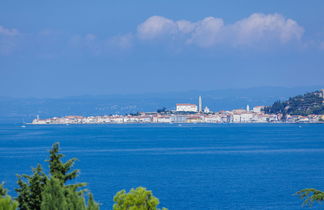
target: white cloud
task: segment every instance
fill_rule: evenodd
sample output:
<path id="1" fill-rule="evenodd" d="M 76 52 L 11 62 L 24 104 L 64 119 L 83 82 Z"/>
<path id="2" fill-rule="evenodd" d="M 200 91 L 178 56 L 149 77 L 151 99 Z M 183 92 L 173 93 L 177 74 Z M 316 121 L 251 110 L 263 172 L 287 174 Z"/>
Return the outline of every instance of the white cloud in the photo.
<path id="1" fill-rule="evenodd" d="M 281 15 L 277 14 L 270 14 L 268 15 L 256 13 L 245 19 L 239 21 L 228 27 L 232 28 L 233 32 L 236 36 L 236 42 L 240 44 L 247 44 L 256 42 L 264 40 L 277 40 L 281 42 L 281 43 L 285 43 L 292 40 L 300 40 L 305 30 L 300 26 L 299 26 L 297 22 L 291 19 L 287 19 Z"/>
<path id="2" fill-rule="evenodd" d="M 195 29 L 195 24 L 190 22 L 191 21 L 181 20 L 179 21 L 176 22 L 177 27 L 176 25 L 178 31 L 181 33 L 185 34 L 190 33 Z"/>
<path id="3" fill-rule="evenodd" d="M 116 47 L 120 49 L 127 49 L 132 47 L 133 43 L 133 35 L 131 34 L 124 34 L 126 35 L 122 35 L 116 36 L 110 39 L 109 40 L 108 42 L 110 46 Z"/>
<path id="4" fill-rule="evenodd" d="M 158 16 L 152 16 L 143 22 L 143 23 L 138 26 L 137 30 L 139 38 L 144 39 L 154 39 L 164 35 L 169 35 L 176 34 L 177 32 L 177 24 L 173 21 L 164 17 Z"/>
<path id="5" fill-rule="evenodd" d="M 0 25 L 0 35 L 9 36 L 14 36 L 19 34 L 18 30 L 14 29 L 9 29 L 4 27 Z"/>
<path id="6" fill-rule="evenodd" d="M 76 49 L 80 49 L 80 52 L 84 52 L 86 53 L 88 52 L 93 55 L 113 54 L 116 53 L 123 52 L 131 48 L 133 44 L 133 35 L 131 34 L 127 34 L 121 35 L 105 38 L 98 38 L 95 34 L 91 33 L 82 36 L 80 35 L 73 36 L 68 42 L 70 47 Z"/>
<path id="7" fill-rule="evenodd" d="M 162 38 L 169 38 L 183 41 L 183 43 L 195 45 L 206 48 L 214 46 L 218 44 L 223 44 L 232 46 L 243 45 L 247 45 L 271 42 L 276 42 L 283 44 L 293 40 L 300 40 L 305 30 L 294 20 L 285 18 L 285 17 L 279 14 L 266 14 L 256 13 L 246 18 L 238 21 L 232 24 L 225 25 L 223 19 L 212 17 L 207 17 L 199 21 L 195 22 L 184 20 L 175 21 L 161 16 L 152 16 L 139 25 L 137 29 L 137 35 L 142 40 L 152 40 Z"/>
<path id="8" fill-rule="evenodd" d="M 211 17 L 207 17 L 202 20 L 195 23 L 195 28 L 192 33 L 190 38 L 187 41 L 187 43 L 192 43 L 196 44 L 201 47 L 208 47 L 212 46 L 221 41 L 221 34 L 224 29 L 224 23 L 222 19 L 218 18 Z"/>
<path id="9" fill-rule="evenodd" d="M 17 46 L 18 37 L 19 33 L 18 30 L 14 29 L 9 29 L 2 26 L 0 26 L 0 55 L 9 55 L 16 50 Z"/>

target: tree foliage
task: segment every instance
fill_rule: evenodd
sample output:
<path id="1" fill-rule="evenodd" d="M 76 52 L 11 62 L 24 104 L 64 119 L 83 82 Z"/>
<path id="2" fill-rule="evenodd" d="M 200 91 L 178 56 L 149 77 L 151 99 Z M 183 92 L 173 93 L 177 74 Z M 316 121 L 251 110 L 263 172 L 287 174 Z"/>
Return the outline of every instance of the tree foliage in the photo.
<path id="1" fill-rule="evenodd" d="M 63 154 L 59 153 L 59 143 L 54 143 L 50 152 L 50 159 L 46 161 L 49 162 L 50 173 L 52 177 L 56 178 L 64 184 L 68 181 L 74 179 L 78 176 L 79 172 L 78 168 L 70 172 L 74 164 L 77 159 L 75 158 L 68 159 L 65 163 L 61 161 L 64 156 Z M 72 185 L 69 187 L 75 188 L 82 187 L 86 186 L 86 183 L 79 183 L 77 184 Z"/>
<path id="2" fill-rule="evenodd" d="M 7 189 L 4 188 L 4 184 L 3 181 L 0 185 L 0 197 L 2 197 L 6 195 L 7 195 Z"/>
<path id="3" fill-rule="evenodd" d="M 294 115 L 299 115 L 320 114 L 324 114 L 324 107 L 323 98 L 320 91 L 316 91 L 314 92 L 308 93 L 290 98 L 288 100 L 281 102 L 282 101 L 277 101 L 271 106 L 265 107 L 264 110 L 266 113 L 275 114 L 281 114 L 285 115 L 289 114 Z"/>
<path id="4" fill-rule="evenodd" d="M 157 113 L 163 113 L 167 112 L 167 111 L 166 107 L 162 107 L 164 108 L 157 109 Z"/>
<path id="5" fill-rule="evenodd" d="M 44 189 L 44 190 L 41 195 L 42 195 L 42 199 L 41 208 L 43 210 L 63 210 L 67 205 L 67 203 L 65 197 L 64 189 L 65 188 L 61 187 L 61 184 L 59 180 L 55 178 L 53 178 L 49 180 Z"/>
<path id="6" fill-rule="evenodd" d="M 11 197 L 7 195 L 7 189 L 4 188 L 4 183 L 0 184 L 0 210 L 16 210 L 18 206 L 18 205 L 17 201 L 12 200 L 12 198 Z"/>
<path id="7" fill-rule="evenodd" d="M 316 202 L 320 202 L 324 201 L 324 192 L 318 190 L 316 189 L 311 188 L 307 189 L 304 189 L 299 191 L 294 194 L 298 196 L 305 201 L 303 201 L 303 206 L 313 206 L 313 203 Z"/>
<path id="8" fill-rule="evenodd" d="M 132 188 L 127 194 L 125 190 L 122 190 L 118 192 L 117 192 L 113 199 L 115 203 L 113 206 L 113 210 L 158 210 L 157 206 L 159 205 L 159 199 L 155 197 L 152 193 L 153 192 L 145 189 L 147 188 L 139 187 L 135 189 Z"/>
<path id="9" fill-rule="evenodd" d="M 91 208 L 89 208 L 85 205 L 84 192 L 87 190 L 79 190 L 80 187 L 86 186 L 86 183 L 79 183 L 68 185 L 67 182 L 73 180 L 78 176 L 79 170 L 71 170 L 76 160 L 74 157 L 65 162 L 61 161 L 64 155 L 59 152 L 59 143 L 54 143 L 50 151 L 50 158 L 46 161 L 49 162 L 50 175 L 48 176 L 43 172 L 40 163 L 36 168 L 32 169 L 33 175 L 18 175 L 18 188 L 15 190 L 18 194 L 17 200 L 19 204 L 19 209 L 24 210 L 43 210 L 49 209 L 53 210 L 58 209 L 62 209 L 61 205 L 65 206 L 67 210 L 76 210 L 80 209 L 89 210 L 99 210 L 99 205 L 94 200 L 92 195 L 88 197 Z"/>
<path id="10" fill-rule="evenodd" d="M 41 207 L 42 210 L 99 210 L 99 206 L 93 199 L 93 198 L 92 194 L 89 195 L 88 206 L 86 203 L 82 192 L 75 191 L 71 188 L 67 188 L 62 185 L 61 181 L 56 178 L 53 178 L 48 181 L 42 194 L 42 198 L 43 198 L 42 202 Z"/>
<path id="11" fill-rule="evenodd" d="M 47 161 L 49 164 L 50 174 L 46 175 L 39 163 L 37 167 L 32 169 L 32 175 L 25 175 L 27 174 L 18 175 L 18 187 L 16 191 L 18 195 L 16 199 L 17 201 L 11 199 L 11 197 L 7 195 L 7 190 L 3 187 L 4 183 L 0 184 L 0 210 L 16 210 L 17 206 L 21 210 L 99 210 L 99 205 L 94 199 L 91 193 L 85 196 L 86 189 L 80 190 L 80 187 L 84 187 L 86 183 L 80 183 L 68 185 L 67 183 L 78 176 L 79 170 L 71 170 L 76 160 L 75 157 L 65 162 L 61 161 L 64 155 L 59 152 L 59 143 L 54 143 L 50 152 L 50 157 Z M 152 192 L 143 187 L 139 187 L 135 189 L 132 188 L 128 193 L 124 190 L 119 191 L 114 197 L 114 201 L 113 210 L 159 210 L 159 199 L 154 196 Z M 166 208 L 162 208 L 162 210 L 167 210 Z"/>
<path id="12" fill-rule="evenodd" d="M 21 175 L 18 175 L 18 184 L 19 188 L 15 189 L 18 194 L 17 200 L 19 204 L 19 209 L 24 210 L 40 210 L 40 206 L 42 201 L 42 197 L 41 194 L 44 189 L 46 183 L 48 178 L 47 178 L 46 174 L 42 171 L 42 168 L 40 164 L 38 164 L 37 167 L 32 169 L 33 174 L 30 176 L 25 174 Z"/>
<path id="13" fill-rule="evenodd" d="M 16 210 L 18 206 L 18 205 L 17 201 L 12 200 L 10 196 L 6 195 L 6 196 L 0 198 L 0 210 Z"/>

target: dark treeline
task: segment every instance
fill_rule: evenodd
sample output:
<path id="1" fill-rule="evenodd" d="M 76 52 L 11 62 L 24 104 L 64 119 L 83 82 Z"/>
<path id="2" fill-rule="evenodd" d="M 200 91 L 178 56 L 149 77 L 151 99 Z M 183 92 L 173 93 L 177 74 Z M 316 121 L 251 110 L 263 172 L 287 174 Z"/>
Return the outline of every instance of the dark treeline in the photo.
<path id="1" fill-rule="evenodd" d="M 273 114 L 281 114 L 285 115 L 289 114 L 294 115 L 303 115 L 305 116 L 311 114 L 324 114 L 324 106 L 322 92 L 320 91 L 316 91 L 314 92 L 306 93 L 306 94 L 293 97 L 285 101 L 277 101 L 271 106 L 265 107 L 264 110 L 266 113 Z"/>

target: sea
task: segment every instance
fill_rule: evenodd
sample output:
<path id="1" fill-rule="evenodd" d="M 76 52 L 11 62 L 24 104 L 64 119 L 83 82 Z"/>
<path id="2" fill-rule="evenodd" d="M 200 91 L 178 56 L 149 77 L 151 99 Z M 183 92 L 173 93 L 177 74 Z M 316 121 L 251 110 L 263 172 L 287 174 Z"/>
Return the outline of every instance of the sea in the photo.
<path id="1" fill-rule="evenodd" d="M 5 182 L 11 196 L 15 197 L 16 174 L 31 174 L 31 169 L 40 162 L 47 173 L 48 165 L 46 161 L 49 157 L 49 151 L 53 143 L 60 142 L 60 151 L 65 154 L 64 161 L 74 157 L 78 159 L 73 169 L 80 169 L 80 175 L 74 182 L 88 182 L 87 188 L 93 193 L 95 198 L 101 205 L 101 209 L 112 209 L 114 194 L 123 189 L 128 191 L 139 186 L 145 187 L 161 200 L 159 207 L 166 207 L 171 210 L 242 209 L 302 209 L 302 201 L 293 193 L 305 188 L 315 188 L 324 191 L 324 124 L 158 124 L 84 125 L 40 125 L 0 124 L 0 180 Z M 322 209 L 324 205 L 315 204 L 314 209 Z"/>

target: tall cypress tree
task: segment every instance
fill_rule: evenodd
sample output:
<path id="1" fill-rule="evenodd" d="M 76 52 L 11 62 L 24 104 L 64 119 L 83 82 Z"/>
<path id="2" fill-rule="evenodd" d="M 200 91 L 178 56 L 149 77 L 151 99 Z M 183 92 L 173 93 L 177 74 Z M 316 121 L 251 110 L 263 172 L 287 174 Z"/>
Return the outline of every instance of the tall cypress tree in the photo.
<path id="1" fill-rule="evenodd" d="M 66 208 L 67 204 L 65 196 L 64 188 L 61 186 L 61 182 L 57 179 L 53 178 L 49 180 L 44 189 L 44 190 L 41 195 L 42 195 L 42 199 L 41 208 L 43 210 L 63 210 Z"/>
<path id="2" fill-rule="evenodd" d="M 81 193 L 73 190 L 72 188 L 67 188 L 63 185 L 62 185 L 61 181 L 56 178 L 52 177 L 48 182 L 42 194 L 43 201 L 42 202 L 41 206 L 41 210 L 99 210 L 99 205 L 95 202 L 93 200 L 92 196 L 89 197 L 88 206 L 86 203 L 82 191 Z"/>
<path id="3" fill-rule="evenodd" d="M 18 194 L 17 200 L 19 203 L 19 210 L 45 210 L 49 209 L 53 210 L 57 209 L 58 210 L 98 210 L 99 206 L 93 199 L 92 194 L 89 198 L 88 205 L 87 207 L 84 197 L 84 192 L 87 190 L 77 190 L 81 187 L 86 186 L 86 183 L 80 183 L 68 185 L 66 183 L 71 180 L 72 180 L 78 176 L 79 170 L 71 170 L 77 158 L 72 158 L 65 162 L 61 161 L 64 155 L 59 152 L 59 143 L 54 143 L 50 151 L 50 158 L 46 161 L 49 162 L 50 175 L 49 177 L 43 172 L 40 164 L 36 168 L 32 169 L 33 174 L 31 176 L 23 174 L 24 175 L 18 175 L 18 182 L 19 188 L 15 190 Z"/>
<path id="4" fill-rule="evenodd" d="M 46 161 L 49 162 L 50 173 L 52 177 L 56 178 L 64 184 L 68 181 L 73 179 L 77 177 L 79 173 L 79 172 L 78 168 L 70 172 L 74 164 L 77 159 L 75 158 L 68 159 L 65 163 L 61 161 L 64 156 L 63 154 L 59 153 L 59 143 L 54 143 L 51 150 L 50 151 L 50 159 Z M 78 184 L 68 185 L 75 190 L 80 187 L 82 187 L 86 186 L 86 183 L 79 183 Z"/>
<path id="5" fill-rule="evenodd" d="M 46 183 L 48 178 L 47 177 L 45 173 L 43 173 L 42 168 L 40 164 L 38 164 L 37 167 L 32 169 L 33 174 L 30 176 L 25 174 L 21 175 L 18 175 L 18 182 L 19 188 L 15 190 L 18 194 L 17 200 L 19 204 L 19 208 L 22 210 L 40 210 L 40 205 L 42 201 L 42 197 L 41 194 L 44 189 Z"/>

